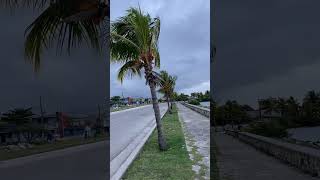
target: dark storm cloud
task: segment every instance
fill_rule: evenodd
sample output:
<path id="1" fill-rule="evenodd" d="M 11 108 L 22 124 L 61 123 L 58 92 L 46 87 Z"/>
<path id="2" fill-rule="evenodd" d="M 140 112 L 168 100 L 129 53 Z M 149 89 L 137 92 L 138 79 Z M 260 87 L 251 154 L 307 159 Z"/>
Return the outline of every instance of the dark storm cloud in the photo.
<path id="1" fill-rule="evenodd" d="M 214 86 L 217 98 L 226 99 L 230 97 L 236 97 L 244 102 L 253 102 L 257 97 L 273 95 L 276 96 L 282 94 L 286 91 L 290 94 L 304 94 L 305 87 L 298 87 L 293 89 L 283 88 L 279 88 L 278 78 L 286 76 L 288 87 L 300 80 L 304 79 L 304 74 L 297 74 L 297 68 L 310 65 L 319 62 L 320 24 L 318 18 L 320 14 L 318 9 L 320 1 L 304 1 L 300 0 L 292 1 L 216 1 L 216 42 L 218 51 L 214 68 Z M 265 83 L 265 87 L 255 85 Z M 302 83 L 306 86 L 312 86 L 312 84 Z M 268 89 L 271 91 L 266 91 L 262 89 Z M 294 73 L 296 78 L 292 78 Z M 239 91 L 245 89 L 246 91 Z M 244 96 L 247 98 L 240 98 Z"/>
<path id="2" fill-rule="evenodd" d="M 39 97 L 42 96 L 44 105 L 47 112 L 50 113 L 60 110 L 68 112 L 81 113 L 95 113 L 98 105 L 105 105 L 107 94 L 107 83 L 108 73 L 106 69 L 107 65 L 107 61 L 105 57 L 97 55 L 97 52 L 84 46 L 73 50 L 69 56 L 64 53 L 58 56 L 54 48 L 44 52 L 41 61 L 41 68 L 39 74 L 34 74 L 32 65 L 24 58 L 24 31 L 28 24 L 39 14 L 28 10 L 19 9 L 13 14 L 6 10 L 1 12 L 0 21 L 3 26 L 0 30 L 0 75 L 1 87 L 0 100 L 0 112 L 6 111 L 12 108 L 23 107 L 33 107 L 35 111 L 39 111 Z"/>
<path id="3" fill-rule="evenodd" d="M 209 5 L 210 1 L 204 0 L 198 1 L 195 0 L 186 2 L 182 0 L 158 0 L 152 1 L 144 0 L 140 1 L 134 0 L 129 0 L 125 1 L 117 1 L 112 3 L 111 8 L 111 19 L 114 20 L 118 17 L 125 15 L 125 10 L 131 7 L 138 7 L 138 1 L 142 9 L 146 12 L 150 13 L 152 17 L 159 16 L 161 20 L 161 32 L 159 42 L 159 47 L 161 58 L 161 70 L 165 70 L 174 75 L 179 76 L 176 84 L 176 90 L 179 92 L 189 93 L 193 91 L 202 91 L 209 90 L 209 71 L 210 73 L 209 65 L 210 31 L 209 26 L 210 20 L 209 12 L 210 14 Z M 116 74 L 119 66 L 115 65 L 111 65 L 111 95 L 121 95 L 123 91 L 124 96 L 149 96 L 150 93 L 143 79 L 135 78 L 131 80 L 126 79 L 122 85 L 116 80 Z"/>

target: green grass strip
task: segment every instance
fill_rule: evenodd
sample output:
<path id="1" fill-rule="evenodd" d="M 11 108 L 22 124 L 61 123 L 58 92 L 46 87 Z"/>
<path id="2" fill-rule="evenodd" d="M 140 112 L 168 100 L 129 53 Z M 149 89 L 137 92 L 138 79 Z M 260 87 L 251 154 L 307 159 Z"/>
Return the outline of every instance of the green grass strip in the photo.
<path id="1" fill-rule="evenodd" d="M 192 162 L 189 158 L 189 156 L 186 148 L 184 136 L 181 125 L 179 121 L 176 106 L 174 106 L 173 109 L 172 114 L 166 113 L 162 120 L 162 124 L 165 135 L 169 149 L 166 151 L 160 151 L 158 146 L 157 137 L 157 133 L 156 129 L 152 134 L 149 139 L 144 146 L 142 150 L 136 159 L 131 165 L 123 177 L 123 179 L 138 180 L 144 180 L 151 179 L 153 180 L 162 179 L 160 180 L 167 179 L 173 180 L 178 179 L 194 179 L 195 175 L 194 171 L 192 171 Z"/>

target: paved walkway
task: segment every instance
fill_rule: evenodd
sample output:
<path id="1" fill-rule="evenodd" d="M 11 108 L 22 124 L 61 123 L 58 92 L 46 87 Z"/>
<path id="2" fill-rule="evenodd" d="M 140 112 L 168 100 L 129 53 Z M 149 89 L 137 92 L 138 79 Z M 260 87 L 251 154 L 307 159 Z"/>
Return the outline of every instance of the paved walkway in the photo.
<path id="1" fill-rule="evenodd" d="M 179 103 L 177 103 L 179 118 L 182 123 L 186 139 L 186 143 L 188 151 L 189 151 L 190 159 L 194 162 L 193 169 L 198 175 L 198 179 L 210 179 L 210 123 L 208 118 L 186 107 Z"/>
<path id="2" fill-rule="evenodd" d="M 254 148 L 232 137 L 221 132 L 217 132 L 214 136 L 214 140 L 218 150 L 217 157 L 217 163 L 221 180 L 288 180 L 317 180 L 318 178 L 311 177 L 310 175 L 305 174 L 298 170 L 285 164 L 274 158 L 254 149 Z"/>

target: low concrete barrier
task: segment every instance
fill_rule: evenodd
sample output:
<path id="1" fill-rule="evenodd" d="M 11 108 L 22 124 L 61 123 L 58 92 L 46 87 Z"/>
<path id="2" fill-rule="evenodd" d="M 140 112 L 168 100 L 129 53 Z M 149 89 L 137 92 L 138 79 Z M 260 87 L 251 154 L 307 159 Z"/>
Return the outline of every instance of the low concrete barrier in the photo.
<path id="1" fill-rule="evenodd" d="M 284 142 L 274 139 L 245 132 L 241 132 L 226 130 L 226 134 L 230 135 L 244 142 L 269 155 L 273 156 L 278 159 L 301 170 L 306 173 L 310 174 L 314 176 L 320 177 L 320 152 L 319 150 L 294 144 Z"/>
<path id="2" fill-rule="evenodd" d="M 210 118 L 210 109 L 201 107 L 199 106 L 194 105 L 183 102 L 180 103 L 187 107 L 209 118 Z"/>

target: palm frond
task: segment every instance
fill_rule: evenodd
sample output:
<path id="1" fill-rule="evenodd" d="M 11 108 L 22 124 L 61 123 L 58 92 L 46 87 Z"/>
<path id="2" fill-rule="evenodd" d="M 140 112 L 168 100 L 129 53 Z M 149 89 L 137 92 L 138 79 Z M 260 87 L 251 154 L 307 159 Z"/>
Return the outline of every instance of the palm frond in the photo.
<path id="1" fill-rule="evenodd" d="M 157 81 L 156 74 L 152 72 L 153 67 L 160 67 L 160 55 L 158 49 L 158 42 L 160 30 L 160 22 L 159 18 L 152 19 L 149 14 L 144 14 L 139 6 L 139 8 L 129 8 L 126 15 L 117 19 L 115 22 L 112 22 L 111 29 L 111 35 L 110 46 L 112 62 L 119 62 L 126 63 L 132 61 L 137 61 L 137 63 L 141 64 L 141 67 L 146 67 L 151 70 L 151 71 L 147 71 L 150 77 L 146 78 Z M 149 83 L 147 79 L 147 83 Z"/>
<path id="2" fill-rule="evenodd" d="M 68 53 L 70 53 L 71 48 L 75 47 L 79 45 L 84 41 L 90 46 L 101 51 L 100 47 L 99 27 L 90 20 L 76 22 L 72 22 L 68 23 L 61 20 L 66 14 L 60 10 L 58 5 L 51 5 L 31 24 L 27 28 L 25 32 L 26 36 L 25 47 L 25 55 L 34 65 L 35 71 L 39 70 L 40 64 L 40 56 L 43 50 L 49 48 L 53 43 L 57 43 L 57 52 L 61 52 L 63 48 L 67 49 Z"/>
<path id="3" fill-rule="evenodd" d="M 123 83 L 124 78 L 127 76 L 133 77 L 135 75 L 139 75 L 137 76 L 141 77 L 141 68 L 142 68 L 138 63 L 137 65 L 137 61 L 129 61 L 125 63 L 119 70 L 118 75 L 117 77 L 120 82 Z"/>

